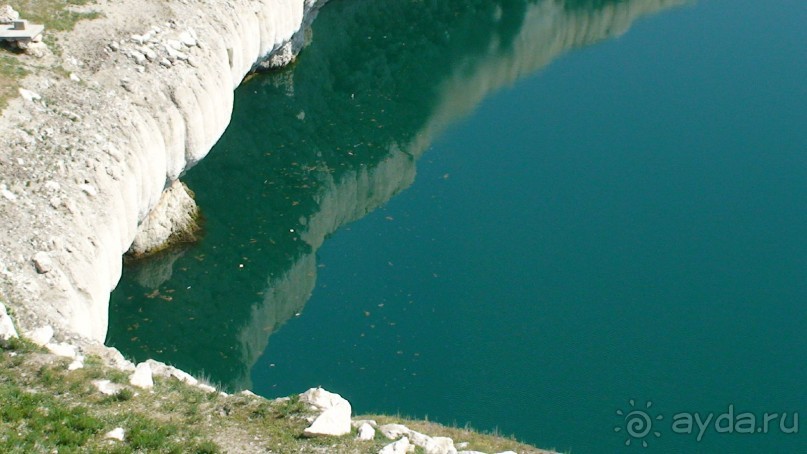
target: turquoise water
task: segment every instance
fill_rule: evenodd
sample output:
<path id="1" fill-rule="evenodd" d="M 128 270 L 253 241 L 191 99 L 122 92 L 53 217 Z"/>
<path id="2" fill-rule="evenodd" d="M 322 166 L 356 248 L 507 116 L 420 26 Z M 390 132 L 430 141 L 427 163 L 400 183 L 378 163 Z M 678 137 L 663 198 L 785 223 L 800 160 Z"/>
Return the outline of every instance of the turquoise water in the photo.
<path id="1" fill-rule="evenodd" d="M 580 452 L 804 452 L 807 430 L 795 425 L 794 412 L 807 412 L 805 377 L 807 302 L 807 113 L 806 6 L 803 2 L 702 1 L 695 3 L 632 1 L 389 2 L 351 1 L 330 2 L 315 21 L 312 42 L 291 69 L 249 80 L 237 92 L 233 123 L 209 157 L 185 176 L 206 216 L 204 241 L 144 263 L 130 264 L 111 301 L 109 343 L 135 359 L 154 357 L 206 376 L 230 389 L 248 387 L 271 398 L 320 385 L 348 397 L 357 412 L 397 413 L 499 431 L 540 446 Z M 647 433 L 620 417 L 633 409 L 657 417 Z M 686 415 L 710 420 L 699 441 L 697 424 L 686 434 Z M 761 424 L 765 412 L 778 414 L 766 428 Z M 748 412 L 758 420 L 749 431 Z M 730 419 L 734 433 L 722 433 Z"/>

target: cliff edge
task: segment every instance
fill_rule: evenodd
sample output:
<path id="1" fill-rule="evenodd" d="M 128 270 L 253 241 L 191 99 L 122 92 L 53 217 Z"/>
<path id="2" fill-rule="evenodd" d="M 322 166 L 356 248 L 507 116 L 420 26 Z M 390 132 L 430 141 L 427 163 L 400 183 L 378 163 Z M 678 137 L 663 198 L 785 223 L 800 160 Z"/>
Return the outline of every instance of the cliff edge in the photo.
<path id="1" fill-rule="evenodd" d="M 0 124 L 0 289 L 24 333 L 44 325 L 53 325 L 59 337 L 102 343 L 106 336 L 109 294 L 120 278 L 123 254 L 129 249 L 155 205 L 188 206 L 186 192 L 174 182 L 208 153 L 230 121 L 234 90 L 251 70 L 288 64 L 304 43 L 306 25 L 312 20 L 323 0 L 232 0 L 216 2 L 194 1 L 171 2 L 126 0 L 122 2 L 102 1 L 88 7 L 101 13 L 98 19 L 80 22 L 70 33 L 53 33 L 50 50 L 29 64 L 39 68 L 22 81 L 21 95 L 4 110 Z M 178 194 L 177 200 L 161 200 L 163 194 Z"/>

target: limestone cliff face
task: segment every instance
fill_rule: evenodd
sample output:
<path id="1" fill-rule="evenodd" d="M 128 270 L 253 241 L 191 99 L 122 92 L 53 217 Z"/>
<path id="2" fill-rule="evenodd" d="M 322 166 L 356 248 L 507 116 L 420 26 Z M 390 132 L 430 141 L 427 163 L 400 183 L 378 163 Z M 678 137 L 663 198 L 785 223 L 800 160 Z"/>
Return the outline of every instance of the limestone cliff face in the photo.
<path id="1" fill-rule="evenodd" d="M 312 20 L 322 0 L 232 0 L 217 2 L 138 2 L 126 0 L 123 4 L 101 3 L 102 19 L 82 23 L 65 39 L 66 67 L 74 71 L 81 83 L 36 79 L 25 82 L 44 97 L 5 115 L 3 126 L 12 126 L 9 134 L 3 136 L 10 156 L 4 157 L 0 177 L 9 196 L 0 200 L 0 214 L 8 222 L 1 237 L 0 268 L 3 275 L 3 293 L 19 307 L 19 322 L 25 330 L 49 322 L 60 332 L 103 342 L 107 331 L 109 293 L 120 279 L 122 255 L 131 246 L 140 225 L 180 175 L 206 155 L 230 122 L 234 89 L 255 67 L 287 64 L 302 45 L 305 25 Z M 32 265 L 31 256 L 47 257 L 51 265 L 45 274 Z M 58 99 L 58 108 L 48 104 L 47 98 Z M 73 115 L 73 124 L 64 122 L 66 113 Z M 30 164 L 37 175 L 23 173 Z M 13 155 L 33 156 L 27 160 Z"/>

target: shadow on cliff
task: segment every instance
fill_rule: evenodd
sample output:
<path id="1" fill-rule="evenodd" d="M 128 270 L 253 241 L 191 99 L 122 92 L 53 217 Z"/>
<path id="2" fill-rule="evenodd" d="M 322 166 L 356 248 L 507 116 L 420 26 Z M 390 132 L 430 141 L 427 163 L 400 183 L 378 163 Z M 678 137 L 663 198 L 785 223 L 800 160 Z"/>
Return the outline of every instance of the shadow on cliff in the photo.
<path id="1" fill-rule="evenodd" d="M 237 89 L 232 124 L 208 157 L 185 177 L 206 215 L 206 236 L 198 245 L 151 260 L 129 265 L 111 299 L 108 344 L 140 361 L 152 357 L 205 377 L 231 391 L 250 387 L 250 369 L 266 347 L 270 334 L 304 308 L 316 281 L 316 251 L 331 232 L 380 206 L 414 181 L 416 160 L 445 126 L 468 112 L 489 93 L 535 71 L 565 52 L 624 32 L 635 18 L 682 2 L 676 0 L 574 1 L 398 1 L 353 0 L 331 2 L 320 14 L 313 27 L 314 38 L 293 67 L 274 74 L 255 77 Z"/>

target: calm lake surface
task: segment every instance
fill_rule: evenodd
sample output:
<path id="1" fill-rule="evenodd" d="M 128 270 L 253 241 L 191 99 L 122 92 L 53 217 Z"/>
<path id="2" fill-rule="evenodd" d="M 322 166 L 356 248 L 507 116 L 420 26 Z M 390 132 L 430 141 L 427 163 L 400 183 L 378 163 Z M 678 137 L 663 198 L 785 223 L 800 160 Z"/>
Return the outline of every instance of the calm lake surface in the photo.
<path id="1" fill-rule="evenodd" d="M 333 0 L 319 13 L 310 42 L 293 68 L 249 79 L 236 93 L 234 121 L 211 154 L 185 176 L 207 218 L 202 242 L 128 267 L 111 301 L 108 343 L 138 361 L 151 357 L 206 376 L 230 390 L 248 388 L 272 398 L 320 385 L 349 398 L 356 413 L 396 413 L 509 434 L 538 446 L 574 452 L 807 452 L 807 25 L 807 4 L 802 0 L 598 1 L 419 1 Z"/>

